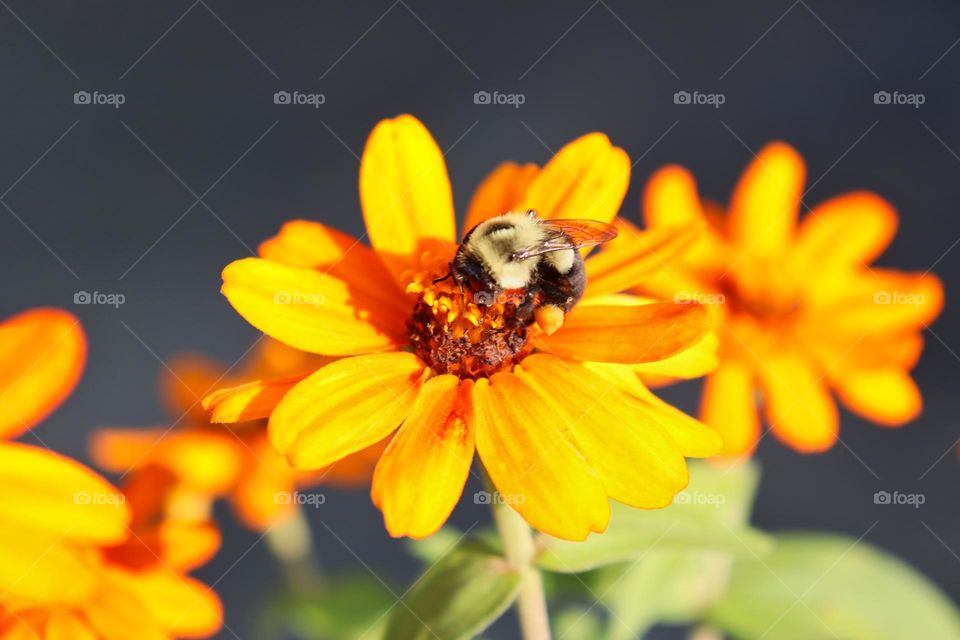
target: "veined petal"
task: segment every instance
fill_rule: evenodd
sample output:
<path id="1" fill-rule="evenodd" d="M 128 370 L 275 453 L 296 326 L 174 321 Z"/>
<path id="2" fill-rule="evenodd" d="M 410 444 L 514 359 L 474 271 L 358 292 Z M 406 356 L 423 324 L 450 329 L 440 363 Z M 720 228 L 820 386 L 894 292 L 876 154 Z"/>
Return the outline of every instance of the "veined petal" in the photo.
<path id="1" fill-rule="evenodd" d="M 16 526 L 28 537 L 31 530 L 75 540 L 103 544 L 119 543 L 126 535 L 131 515 L 119 491 L 104 479 L 76 461 L 43 449 L 17 443 L 2 443 L 0 447 L 0 503 L 3 507 L 0 517 L 0 526 Z"/>
<path id="2" fill-rule="evenodd" d="M 256 328 L 289 345 L 308 352 L 329 355 L 351 355 L 393 348 L 407 340 L 404 324 L 408 309 L 396 298 L 383 291 L 360 289 L 331 275 L 300 267 L 291 266 L 256 258 L 247 258 L 230 263 L 224 270 L 222 292 L 238 312 Z"/>
<path id="3" fill-rule="evenodd" d="M 444 524 L 460 498 L 470 470 L 475 447 L 471 394 L 473 384 L 469 379 L 462 383 L 453 375 L 442 375 L 430 379 L 424 384 L 408 417 L 381 457 L 374 473 L 371 494 L 374 504 L 382 510 L 387 531 L 394 537 L 407 536 L 419 539 L 433 534 Z"/>
<path id="4" fill-rule="evenodd" d="M 422 386 L 426 366 L 414 354 L 402 352 L 345 358 L 329 364 L 301 382 L 285 395 L 270 417 L 269 430 L 272 443 L 278 451 L 287 456 L 295 467 L 305 469 L 321 468 L 381 440 L 397 428 L 407 416 Z"/>
<path id="5" fill-rule="evenodd" d="M 806 173 L 802 157 L 788 144 L 781 142 L 774 142 L 765 146 L 748 166 L 736 187 L 731 200 L 728 222 L 728 236 L 741 252 L 752 255 L 779 255 L 787 249 L 794 235 Z"/>
<path id="6" fill-rule="evenodd" d="M 842 403 L 850 410 L 880 425 L 894 427 L 900 426 L 917 418 L 922 411 L 923 403 L 920 391 L 908 373 L 903 369 L 889 369 L 858 371 L 838 371 L 835 375 L 831 375 L 831 383 Z"/>
<path id="7" fill-rule="evenodd" d="M 363 153 L 360 170 L 360 198 L 367 230 L 372 244 L 399 282 L 403 272 L 411 267 L 425 250 L 439 250 L 455 242 L 455 218 L 451 188 L 442 151 L 422 122 L 409 115 L 402 115 L 395 118 L 381 121 L 370 134 Z"/>
<path id="8" fill-rule="evenodd" d="M 629 157 L 624 150 L 613 146 L 605 134 L 592 133 L 583 136 L 566 145 L 552 158 L 531 183 L 517 210 L 535 209 L 540 217 L 547 219 L 579 218 L 612 222 L 618 211 L 626 194 L 630 173 Z"/>
<path id="9" fill-rule="evenodd" d="M 514 162 L 504 162 L 496 167 L 477 188 L 469 205 L 463 231 L 468 232 L 481 222 L 489 218 L 517 209 L 516 205 L 521 201 L 531 183 L 541 170 L 536 164 L 530 163 L 522 165 Z"/>
<path id="10" fill-rule="evenodd" d="M 574 445 L 598 474 L 609 497 L 637 508 L 660 508 L 671 504 L 674 495 L 686 486 L 688 479 L 686 464 L 676 444 L 653 416 L 642 410 L 637 403 L 633 403 L 612 384 L 583 365 L 563 361 L 553 356 L 542 354 L 526 357 L 521 366 L 529 375 L 529 380 L 541 392 L 544 402 L 555 403 L 561 412 L 563 422 L 554 426 L 572 433 Z"/>
<path id="11" fill-rule="evenodd" d="M 756 385 L 752 371 L 746 364 L 730 359 L 724 361 L 717 370 L 709 375 L 705 381 L 700 410 L 701 420 L 718 431 L 723 441 L 722 454 L 728 456 L 746 455 L 753 451 L 760 436 L 760 427 L 755 390 Z"/>
<path id="12" fill-rule="evenodd" d="M 837 438 L 838 426 L 837 408 L 830 394 L 827 384 L 809 359 L 798 353 L 784 350 L 776 354 L 770 353 L 757 373 L 761 384 L 767 418 L 773 434 L 795 449 L 805 453 L 821 452 L 830 448 Z"/>
<path id="13" fill-rule="evenodd" d="M 639 374 L 646 385 L 655 387 L 681 380 L 698 378 L 708 374 L 716 369 L 719 362 L 717 352 L 719 340 L 717 334 L 711 330 L 704 337 L 689 348 L 663 360 L 634 366 L 634 371 Z"/>
<path id="14" fill-rule="evenodd" d="M 307 374 L 304 374 L 269 380 L 256 380 L 234 387 L 218 390 L 203 398 L 203 406 L 210 414 L 210 421 L 214 423 L 235 423 L 267 418 L 288 391 L 305 378 Z"/>
<path id="15" fill-rule="evenodd" d="M 600 532 L 605 530 L 609 520 L 610 508 L 601 480 L 573 443 L 573 437 L 564 427 L 565 417 L 555 402 L 546 400 L 536 389 L 525 372 L 514 373 L 497 373 L 489 379 L 479 379 L 473 388 L 478 453 L 496 489 L 533 527 L 556 537 L 569 540 L 584 540 L 591 531 Z"/>
<path id="16" fill-rule="evenodd" d="M 896 211 L 886 200 L 871 192 L 853 192 L 835 197 L 813 208 L 800 224 L 795 244 L 791 249 L 792 259 L 811 272 L 827 275 L 843 269 L 865 267 L 871 263 L 886 249 L 896 233 L 898 222 Z"/>
<path id="17" fill-rule="evenodd" d="M 38 308 L 23 312 L 0 322 L 0 438 L 14 438 L 42 420 L 66 399 L 80 378 L 86 355 L 86 340 L 78 320 L 72 315 L 62 310 L 50 308 Z"/>
<path id="18" fill-rule="evenodd" d="M 537 335 L 533 340 L 538 349 L 562 357 L 575 360 L 637 364 L 665 359 L 687 349 L 705 336 L 710 327 L 711 319 L 710 310 L 704 305 L 663 302 L 654 304 L 613 306 L 603 305 L 584 305 L 576 307 L 565 318 L 563 327 L 551 336 Z"/>

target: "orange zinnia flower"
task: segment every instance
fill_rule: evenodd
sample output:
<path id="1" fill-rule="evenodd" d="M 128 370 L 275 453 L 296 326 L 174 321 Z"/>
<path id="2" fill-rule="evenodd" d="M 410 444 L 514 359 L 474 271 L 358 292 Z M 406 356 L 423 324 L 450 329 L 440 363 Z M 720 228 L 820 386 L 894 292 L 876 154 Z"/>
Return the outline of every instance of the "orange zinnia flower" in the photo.
<path id="1" fill-rule="evenodd" d="M 134 544 L 136 537 L 129 529 L 133 515 L 125 497 L 105 480 L 77 462 L 38 447 L 5 441 L 0 444 L 0 499 L 4 505 L 0 517 L 0 638 L 160 638 L 209 636 L 221 627 L 220 602 L 211 590 L 184 574 L 194 565 L 151 545 L 149 559 L 133 565 L 117 554 L 117 550 Z M 32 309 L 0 323 L 0 434 L 9 439 L 31 428 L 64 400 L 78 381 L 86 355 L 86 340 L 77 320 L 68 313 L 53 309 Z"/>
<path id="2" fill-rule="evenodd" d="M 897 426 L 913 419 L 921 412 L 921 395 L 909 374 L 922 350 L 921 330 L 938 315 L 942 306 L 942 287 L 936 276 L 869 267 L 894 238 L 898 216 L 890 204 L 871 192 L 850 192 L 817 205 L 797 223 L 805 179 L 804 161 L 791 146 L 777 141 L 765 147 L 748 167 L 737 186 L 725 215 L 718 206 L 700 200 L 693 177 L 680 166 L 667 166 L 652 176 L 644 195 L 644 217 L 650 229 L 692 224 L 708 229 L 684 259 L 644 282 L 643 290 L 657 295 L 715 302 L 719 308 L 720 367 L 706 379 L 700 417 L 723 434 L 726 454 L 750 453 L 761 436 L 754 391 L 760 390 L 770 431 L 798 451 L 815 452 L 829 449 L 837 439 L 838 417 L 831 389 L 848 409 L 884 426 Z"/>
<path id="3" fill-rule="evenodd" d="M 134 477 L 144 474 L 152 480 L 137 482 L 143 492 L 153 492 L 152 501 L 166 505 L 160 509 L 175 515 L 184 509 L 193 510 L 195 521 L 208 518 L 214 500 L 226 497 L 240 521 L 253 530 L 264 531 L 294 513 L 295 503 L 289 498 L 298 489 L 323 482 L 341 486 L 356 486 L 368 483 L 382 446 L 359 452 L 326 469 L 310 472 L 298 471 L 273 449 L 267 436 L 265 419 L 284 391 L 330 360 L 299 351 L 267 338 L 258 345 L 254 353 L 235 375 L 225 376 L 226 367 L 207 358 L 191 355 L 175 358 L 161 374 L 161 392 L 172 415 L 178 416 L 175 426 L 146 429 L 102 429 L 96 433 L 91 443 L 91 454 L 98 466 L 113 473 L 134 472 Z M 236 384 L 281 375 L 274 390 L 281 389 L 272 399 L 263 393 L 245 404 L 244 422 L 231 429 L 212 423 L 199 401 L 219 384 Z M 268 407 L 265 413 L 257 413 L 260 405 Z M 221 412 L 229 411 L 229 405 L 220 406 Z"/>
<path id="4" fill-rule="evenodd" d="M 293 221 L 260 247 L 260 257 L 235 261 L 223 271 L 223 293 L 242 317 L 267 334 L 303 351 L 339 357 L 286 391 L 268 420 L 271 441 L 298 468 L 320 468 L 392 436 L 374 472 L 372 495 L 392 536 L 426 537 L 441 527 L 459 500 L 476 450 L 494 485 L 532 526 L 561 538 L 583 539 L 592 531 L 605 531 L 610 513 L 608 497 L 642 509 L 667 506 L 688 481 L 684 456 L 712 456 L 721 446 L 716 433 L 658 400 L 638 380 L 633 365 L 667 359 L 701 340 L 710 325 L 706 307 L 668 303 L 643 304 L 632 296 L 616 295 L 651 269 L 650 248 L 667 236 L 650 236 L 610 248 L 587 260 L 588 286 L 585 298 L 565 319 L 563 326 L 549 337 L 536 326 L 506 328 L 509 305 L 493 304 L 483 311 L 443 280 L 456 247 L 454 207 L 443 155 L 425 127 L 411 115 L 381 122 L 369 137 L 360 166 L 360 197 L 371 248 L 323 224 Z M 504 164 L 485 181 L 469 207 L 467 226 L 507 211 L 535 209 L 542 218 L 588 218 L 612 222 L 624 197 L 629 177 L 629 158 L 602 134 L 589 134 L 564 147 L 547 166 Z M 219 393 L 208 403 L 217 420 L 242 419 L 244 403 L 273 394 L 289 382 L 266 380 Z"/>

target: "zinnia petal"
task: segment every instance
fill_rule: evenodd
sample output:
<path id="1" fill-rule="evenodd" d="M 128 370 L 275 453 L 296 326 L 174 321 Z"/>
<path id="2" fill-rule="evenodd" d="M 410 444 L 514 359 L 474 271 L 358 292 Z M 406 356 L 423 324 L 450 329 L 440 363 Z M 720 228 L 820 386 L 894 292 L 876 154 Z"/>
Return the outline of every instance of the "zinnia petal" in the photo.
<path id="1" fill-rule="evenodd" d="M 900 426 L 915 419 L 920 415 L 923 405 L 921 394 L 915 383 L 905 370 L 889 369 L 858 371 L 844 371 L 831 376 L 831 382 L 841 402 L 849 409 L 883 426 Z"/>
<path id="2" fill-rule="evenodd" d="M 387 531 L 394 537 L 406 536 L 421 538 L 431 535 L 443 525 L 459 500 L 469 473 L 475 449 L 475 435 L 471 413 L 471 381 L 460 382 L 454 375 L 441 375 L 431 379 L 424 384 L 408 417 L 381 457 L 374 474 L 371 494 L 374 503 L 382 510 Z"/>
<path id="3" fill-rule="evenodd" d="M 187 354 L 174 357 L 160 374 L 160 393 L 171 413 L 178 418 L 182 416 L 188 421 L 207 422 L 201 402 L 204 395 L 211 392 L 222 377 L 226 368 L 221 364 L 209 358 L 192 354 Z"/>
<path id="4" fill-rule="evenodd" d="M 70 537 L 58 537 L 47 534 L 39 535 L 12 522 L 4 521 L 0 526 L 0 593 L 4 594 L 5 602 L 17 598 L 23 598 L 33 603 L 57 605 L 82 602 L 94 592 L 98 585 L 97 571 L 89 555 L 93 552 L 70 546 Z"/>
<path id="5" fill-rule="evenodd" d="M 477 423 L 477 450 L 491 479 L 505 501 L 512 506 L 536 529 L 562 539 L 584 540 L 591 531 L 603 532 L 609 520 L 610 508 L 601 480 L 573 443 L 573 436 L 564 427 L 566 418 L 555 402 L 541 396 L 527 374 L 518 369 L 518 373 L 497 373 L 489 379 L 481 379 L 473 386 L 474 410 Z"/>
<path id="6" fill-rule="evenodd" d="M 39 308 L 20 313 L 0 323 L 0 438 L 14 438 L 42 420 L 66 399 L 80 378 L 86 355 L 86 340 L 78 320 L 66 311 L 50 308 Z"/>
<path id="7" fill-rule="evenodd" d="M 646 225 L 651 228 L 659 227 L 699 225 L 705 223 L 703 211 L 695 180 L 691 173 L 683 167 L 676 165 L 667 165 L 656 171 L 647 182 L 643 197 L 643 214 Z"/>
<path id="8" fill-rule="evenodd" d="M 770 428 L 775 435 L 798 451 L 808 453 L 825 451 L 833 445 L 837 437 L 838 419 L 836 404 L 830 395 L 827 383 L 808 359 L 801 354 L 785 350 L 779 353 L 768 355 L 758 373 Z"/>
<path id="9" fill-rule="evenodd" d="M 730 359 L 723 362 L 718 369 L 709 375 L 705 381 L 700 412 L 701 419 L 720 433 L 723 441 L 722 455 L 737 456 L 752 452 L 760 436 L 760 427 L 755 390 L 756 385 L 753 374 L 748 366 L 735 360 Z"/>
<path id="10" fill-rule="evenodd" d="M 381 121 L 371 133 L 363 153 L 360 170 L 360 198 L 367 229 L 372 245 L 382 257 L 400 283 L 403 272 L 412 267 L 425 250 L 443 250 L 455 242 L 455 218 L 451 188 L 442 151 L 423 124 L 411 115 L 403 115 Z"/>
<path id="11" fill-rule="evenodd" d="M 504 162 L 494 169 L 477 188 L 469 205 L 463 231 L 468 232 L 481 222 L 489 218 L 518 209 L 516 205 L 520 202 L 529 186 L 539 173 L 539 167 L 532 163 L 522 165 L 514 162 Z"/>
<path id="12" fill-rule="evenodd" d="M 409 309 L 388 293 L 390 289 L 378 290 L 360 289 L 331 275 L 300 267 L 291 266 L 256 258 L 248 258 L 233 262 L 224 269 L 222 292 L 238 312 L 257 329 L 296 348 L 313 353 L 329 355 L 346 355 L 385 350 L 403 343 L 407 338 L 404 325 Z"/>
<path id="13" fill-rule="evenodd" d="M 283 378 L 267 380 L 256 380 L 237 386 L 218 390 L 203 398 L 203 406 L 210 414 L 210 421 L 214 423 L 235 423 L 267 418 L 287 392 L 307 376 L 303 374 Z"/>
<path id="14" fill-rule="evenodd" d="M 287 456 L 295 467 L 307 469 L 324 467 L 350 454 L 380 441 L 397 428 L 407 416 L 421 387 L 425 366 L 414 354 L 402 352 L 345 358 L 327 365 L 295 386 L 283 399 L 270 417 L 269 429 L 272 442 L 278 451 Z"/>

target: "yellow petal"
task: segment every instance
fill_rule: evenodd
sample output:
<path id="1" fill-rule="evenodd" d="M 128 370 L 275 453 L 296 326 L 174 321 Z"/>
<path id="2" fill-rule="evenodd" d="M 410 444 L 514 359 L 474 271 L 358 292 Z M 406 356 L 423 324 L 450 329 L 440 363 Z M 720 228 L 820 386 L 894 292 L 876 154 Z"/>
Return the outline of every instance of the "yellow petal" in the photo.
<path id="1" fill-rule="evenodd" d="M 723 441 L 723 455 L 736 456 L 752 453 L 760 436 L 760 426 L 756 401 L 754 376 L 748 366 L 735 360 L 725 360 L 718 369 L 707 377 L 702 396 L 700 414 L 702 420 L 720 433 Z"/>
<path id="2" fill-rule="evenodd" d="M 469 473 L 475 448 L 470 396 L 473 382 L 466 380 L 462 385 L 454 375 L 442 375 L 433 378 L 424 384 L 408 417 L 381 457 L 374 474 L 371 494 L 374 503 L 382 510 L 387 531 L 394 537 L 407 536 L 419 539 L 433 534 L 444 524 L 458 502 Z"/>
<path id="3" fill-rule="evenodd" d="M 159 568 L 154 570 L 131 573 L 116 571 L 111 578 L 117 584 L 116 593 L 129 593 L 145 607 L 146 618 L 163 637 L 167 636 L 189 638 L 210 636 L 222 627 L 223 610 L 219 599 L 214 591 L 191 577 L 179 574 L 167 568 Z M 125 637 L 143 637 L 138 634 Z M 120 612 L 114 610 L 114 615 Z"/>
<path id="4" fill-rule="evenodd" d="M 402 274 L 419 260 L 420 254 L 427 250 L 442 251 L 455 241 L 455 218 L 451 188 L 442 152 L 424 125 L 411 115 L 403 115 L 381 121 L 371 133 L 363 153 L 360 170 L 360 195 L 364 218 L 372 245 L 381 256 L 399 282 Z"/>
<path id="5" fill-rule="evenodd" d="M 278 451 L 287 456 L 296 468 L 310 469 L 324 467 L 381 440 L 398 427 L 410 412 L 413 402 L 420 390 L 425 367 L 417 357 L 410 353 L 399 352 L 346 358 L 327 365 L 294 387 L 283 399 L 271 415 L 269 426 L 271 440 Z"/>
<path id="6" fill-rule="evenodd" d="M 715 370 L 718 365 L 717 349 L 719 340 L 715 331 L 710 331 L 699 341 L 689 348 L 661 361 L 635 365 L 634 371 L 640 375 L 645 384 L 653 387 L 667 384 L 680 380 L 699 378 Z"/>
<path id="7" fill-rule="evenodd" d="M 38 308 L 23 312 L 0 323 L 0 438 L 14 438 L 42 420 L 66 399 L 80 378 L 86 355 L 86 340 L 78 320 L 66 311 L 50 308 Z"/>
<path id="8" fill-rule="evenodd" d="M 653 415 L 634 403 L 609 382 L 583 365 L 565 362 L 553 356 L 540 354 L 529 357 L 522 362 L 522 369 L 529 373 L 529 381 L 541 392 L 545 402 L 556 403 L 564 420 L 553 427 L 569 431 L 577 448 L 600 477 L 607 496 L 637 508 L 660 508 L 671 504 L 675 494 L 686 486 L 688 479 L 686 464 L 677 446 Z"/>
<path id="9" fill-rule="evenodd" d="M 922 411 L 923 401 L 919 390 L 907 372 L 899 369 L 883 369 L 874 371 L 843 371 L 831 376 L 831 382 L 841 402 L 849 409 L 880 425 L 893 427 L 900 426 L 917 418 Z"/>
<path id="10" fill-rule="evenodd" d="M 237 386 L 218 390 L 203 398 L 203 408 L 210 412 L 210 421 L 216 423 L 235 423 L 267 418 L 286 393 L 307 376 L 304 374 L 269 380 L 257 380 Z"/>
<path id="11" fill-rule="evenodd" d="M 39 534 L 6 520 L 0 526 L 0 593 L 4 594 L 5 604 L 14 598 L 23 598 L 34 604 L 60 604 L 84 602 L 98 587 L 97 571 L 89 557 L 92 552 L 71 546 L 69 537 L 53 536 L 47 533 Z"/>
<path id="12" fill-rule="evenodd" d="M 764 365 L 757 371 L 761 384 L 767 418 L 774 435 L 798 451 L 808 453 L 825 451 L 833 445 L 837 437 L 838 417 L 835 403 L 830 395 L 826 380 L 821 378 L 821 374 L 806 357 L 795 352 L 784 350 L 775 354 L 771 353 L 764 360 Z"/>
<path id="13" fill-rule="evenodd" d="M 398 298 L 389 294 L 390 289 L 361 289 L 335 277 L 312 270 L 254 258 L 248 258 L 233 262 L 224 269 L 222 292 L 238 312 L 256 328 L 289 345 L 308 352 L 329 355 L 345 355 L 386 350 L 407 341 L 405 323 L 409 308 Z"/>
<path id="14" fill-rule="evenodd" d="M 861 336 L 865 334 L 888 334 L 896 332 L 921 330 L 938 316 L 943 307 L 943 285 L 934 274 L 905 273 L 881 269 L 872 269 L 847 282 L 845 294 L 832 304 L 815 310 L 815 320 L 820 319 L 822 327 L 833 334 Z"/>
<path id="15" fill-rule="evenodd" d="M 540 335 L 534 338 L 534 344 L 542 351 L 574 360 L 635 364 L 660 360 L 670 357 L 692 346 L 708 332 L 711 322 L 709 309 L 702 305 L 663 302 L 643 305 L 584 305 L 576 307 L 567 316 L 563 327 L 551 336 Z"/>
<path id="16" fill-rule="evenodd" d="M 532 163 L 520 165 L 514 162 L 504 162 L 494 169 L 479 186 L 475 192 L 468 208 L 464 228 L 465 233 L 470 231 L 478 224 L 489 218 L 511 211 L 515 211 L 529 186 L 539 172 L 539 167 Z"/>
<path id="17" fill-rule="evenodd" d="M 776 256 L 782 253 L 789 245 L 794 235 L 806 173 L 803 159 L 792 147 L 782 142 L 774 142 L 765 146 L 748 166 L 736 187 L 730 203 L 729 236 L 741 252 L 751 255 Z"/>
<path id="18" fill-rule="evenodd" d="M 81 617 L 65 611 L 53 611 L 46 626 L 46 634 L 43 640 L 98 640 L 93 629 Z"/>
<path id="19" fill-rule="evenodd" d="M 497 373 L 489 379 L 478 380 L 474 387 L 474 409 L 477 427 L 477 450 L 492 481 L 504 501 L 512 506 L 536 529 L 562 539 L 583 541 L 591 531 L 603 532 L 608 524 L 610 509 L 601 480 L 573 444 L 573 436 L 564 427 L 566 418 L 556 403 L 543 397 L 536 389 L 528 375 L 519 369 L 517 373 Z"/>
<path id="20" fill-rule="evenodd" d="M 542 217 L 549 219 L 578 218 L 612 222 L 618 211 L 626 194 L 630 173 L 629 156 L 622 149 L 613 146 L 605 134 L 592 133 L 583 136 L 563 147 L 540 172 L 529 186 L 524 197 L 516 209 L 522 211 L 533 209 Z"/>
<path id="21" fill-rule="evenodd" d="M 204 356 L 192 354 L 187 354 L 174 357 L 161 372 L 160 383 L 160 392 L 171 414 L 179 419 L 183 415 L 185 421 L 205 423 L 207 419 L 200 402 L 204 395 L 212 391 L 223 376 L 226 369 L 222 364 Z"/>

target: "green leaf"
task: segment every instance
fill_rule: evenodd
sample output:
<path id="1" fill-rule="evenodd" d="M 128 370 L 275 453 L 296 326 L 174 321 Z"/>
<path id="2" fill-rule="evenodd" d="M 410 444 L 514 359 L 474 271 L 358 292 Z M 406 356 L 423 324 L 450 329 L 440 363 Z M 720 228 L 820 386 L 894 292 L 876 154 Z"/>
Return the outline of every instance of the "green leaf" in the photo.
<path id="1" fill-rule="evenodd" d="M 553 626 L 555 637 L 565 640 L 597 640 L 603 637 L 602 624 L 598 616 L 600 606 L 590 609 L 583 607 L 571 607 L 563 610 L 554 616 Z"/>
<path id="2" fill-rule="evenodd" d="M 754 495 L 758 474 L 755 465 L 723 466 L 706 463 L 691 463 L 691 481 L 689 487 L 676 498 L 672 506 L 658 510 L 641 510 L 614 504 L 610 524 L 605 534 L 594 534 L 584 542 L 567 542 L 542 534 L 538 536 L 539 552 L 537 562 L 542 569 L 560 572 L 580 572 L 637 558 L 653 549 L 660 551 L 711 551 L 751 557 L 769 552 L 772 543 L 767 535 L 744 524 Z"/>
<path id="3" fill-rule="evenodd" d="M 955 606 L 927 579 L 901 560 L 864 542 L 829 534 L 791 533 L 778 535 L 776 551 L 761 560 L 744 560 L 734 564 L 729 591 L 709 612 L 709 621 L 739 638 L 767 637 L 785 640 L 830 637 L 877 640 L 911 638 L 960 638 L 960 616 Z"/>
<path id="4" fill-rule="evenodd" d="M 474 541 L 464 543 L 443 557 L 420 578 L 392 613 L 384 636 L 385 640 L 454 640 L 473 637 L 480 633 L 499 617 L 513 602 L 516 597 L 520 581 L 519 572 L 509 566 L 505 558 L 497 554 L 487 545 Z"/>

